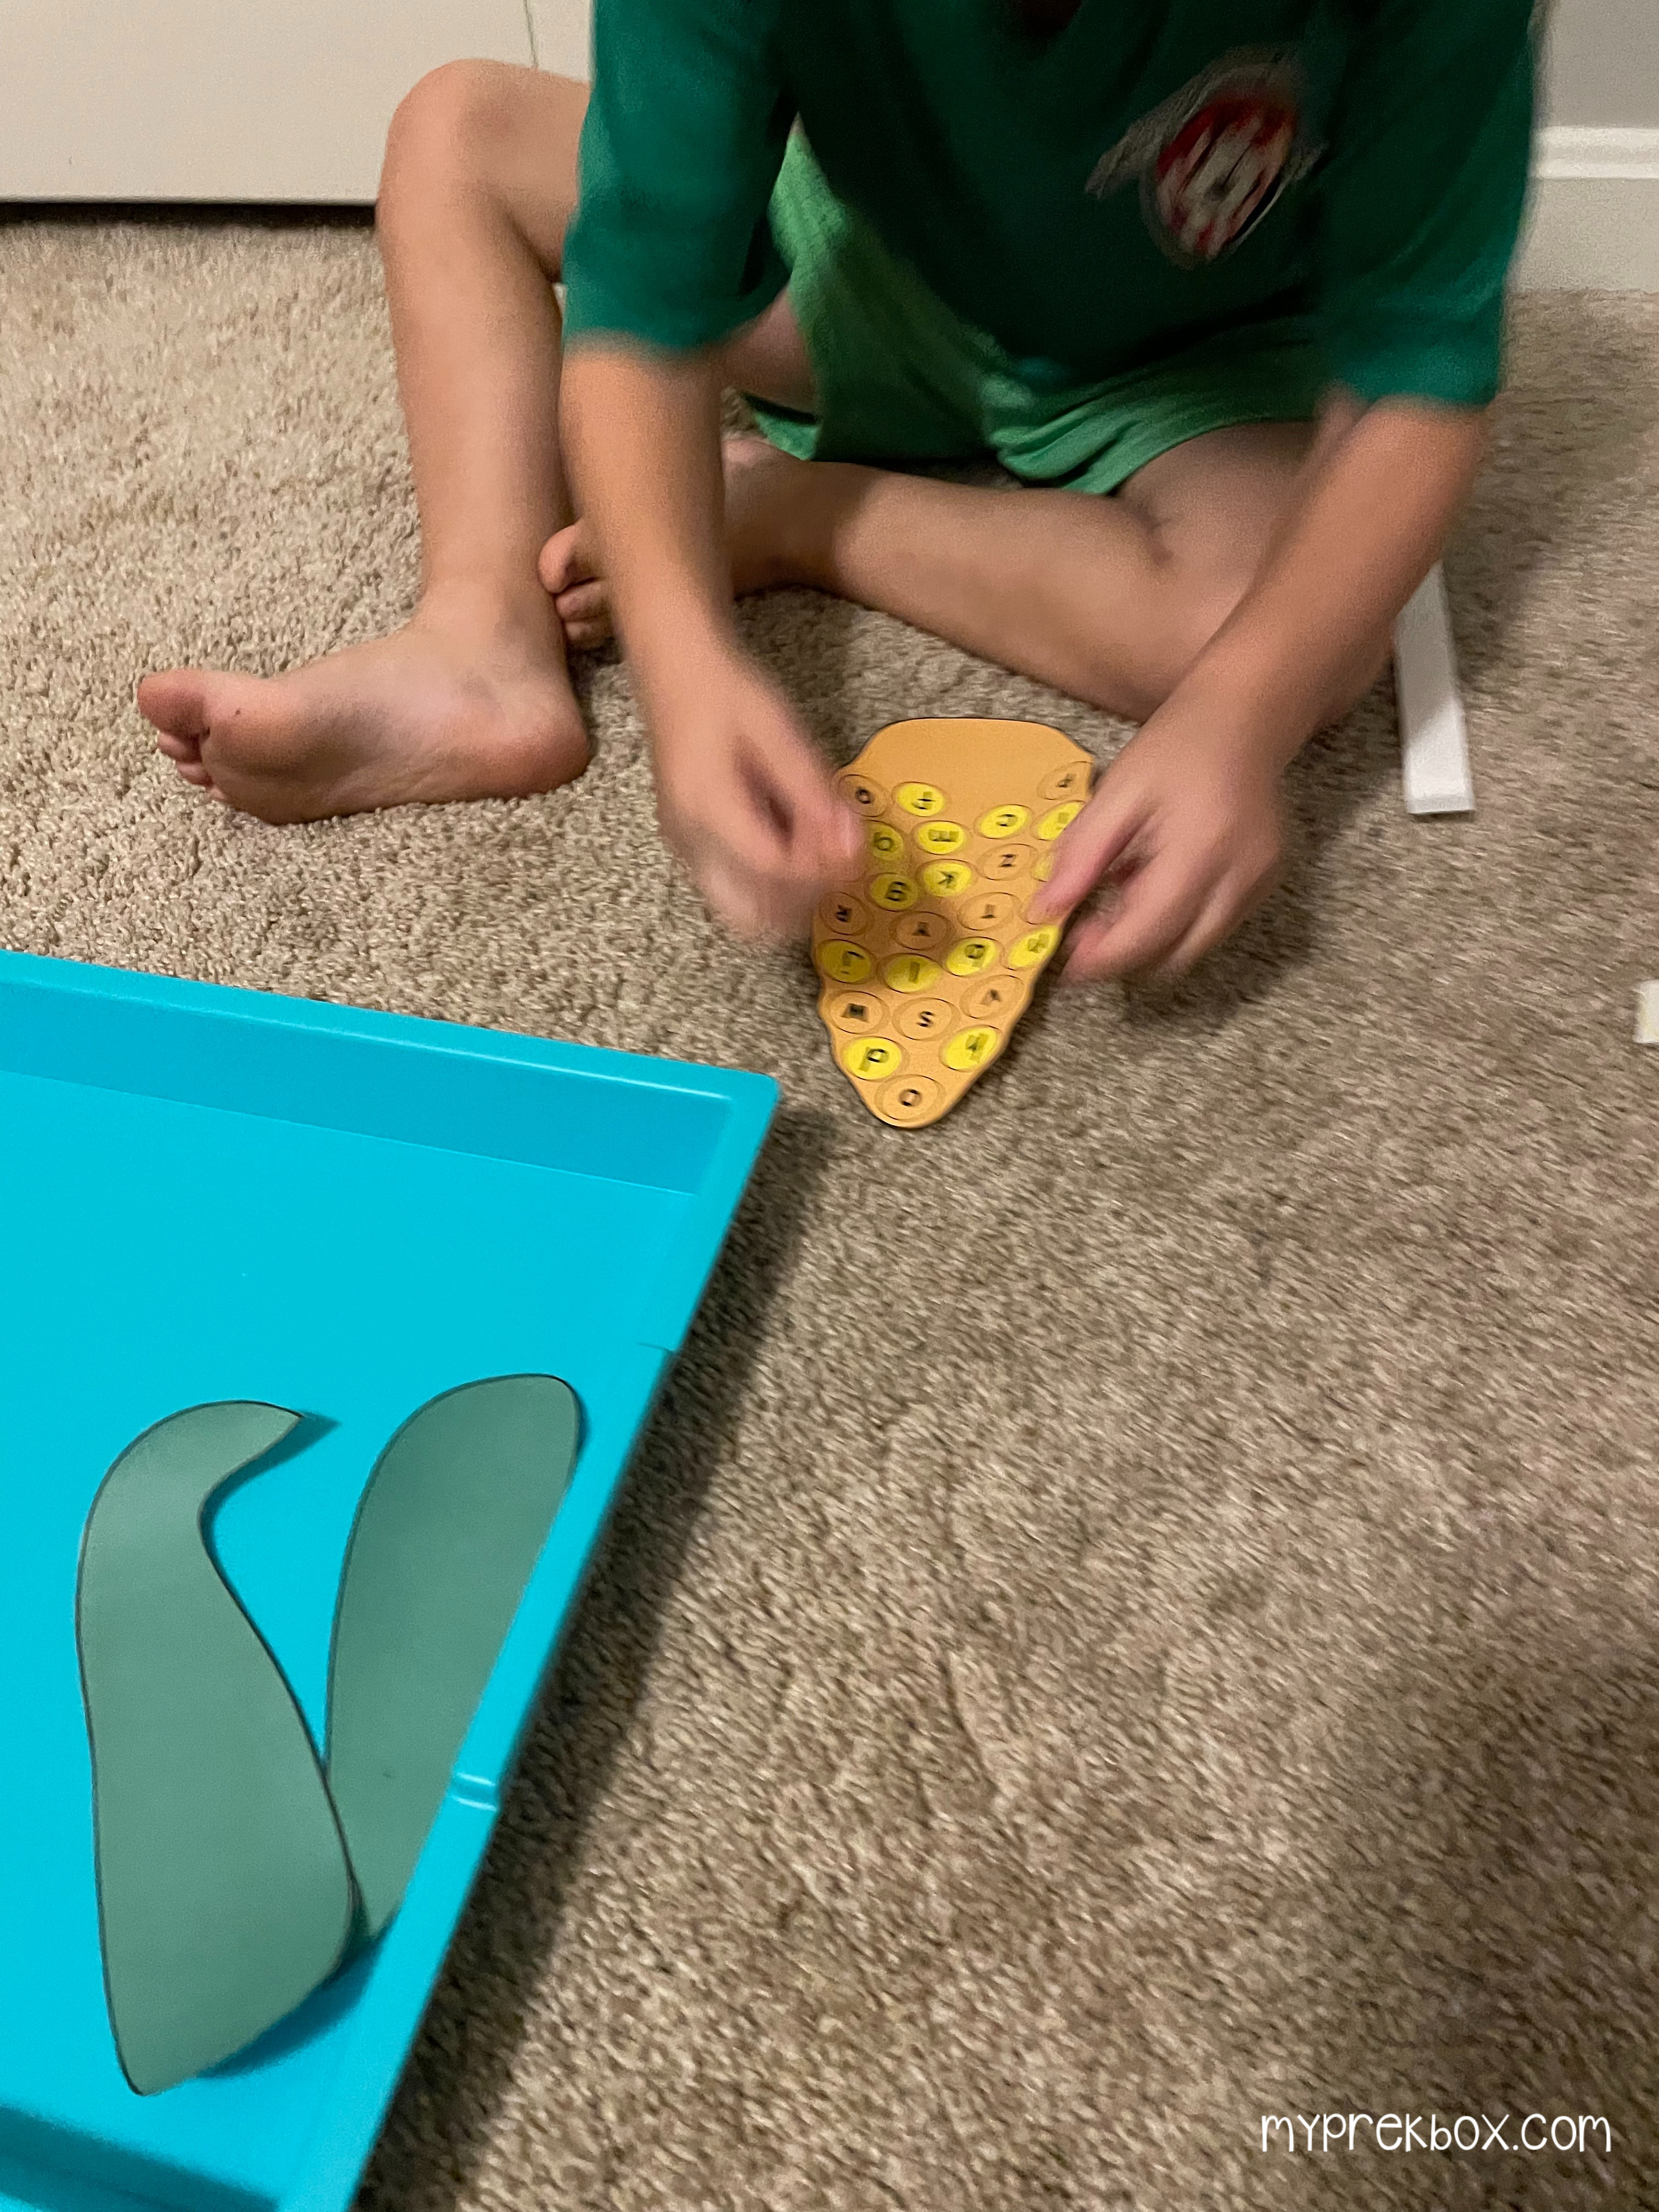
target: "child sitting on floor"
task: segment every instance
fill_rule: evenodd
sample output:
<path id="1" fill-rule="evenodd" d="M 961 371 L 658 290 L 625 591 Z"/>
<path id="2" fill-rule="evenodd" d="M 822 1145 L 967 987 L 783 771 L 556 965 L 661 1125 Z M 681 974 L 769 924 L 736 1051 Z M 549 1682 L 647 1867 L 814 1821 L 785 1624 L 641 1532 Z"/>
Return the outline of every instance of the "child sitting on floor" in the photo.
<path id="1" fill-rule="evenodd" d="M 1101 884 L 1108 895 L 1073 933 L 1073 972 L 1176 971 L 1218 941 L 1271 885 L 1280 854 L 1282 772 L 1309 735 L 1364 695 L 1384 662 L 1392 620 L 1437 556 L 1475 474 L 1499 370 L 1503 289 L 1524 197 L 1534 88 L 1533 0 L 597 0 L 592 90 L 528 70 L 460 62 L 422 81 L 398 111 L 378 214 L 425 550 L 421 604 L 404 629 L 273 680 L 184 670 L 146 678 L 138 702 L 187 781 L 270 820 L 550 787 L 581 771 L 587 748 L 564 656 L 619 630 L 653 736 L 663 830 L 720 914 L 742 931 L 787 931 L 854 865 L 857 837 L 790 702 L 738 641 L 732 593 L 805 583 L 881 610 L 1141 725 L 1062 842 L 1049 890 L 1056 910 Z M 1019 482 L 1010 490 L 904 472 L 916 464 L 991 454 Z M 720 445 L 724 386 L 753 396 L 764 436 Z M 557 276 L 568 286 L 562 400 Z"/>

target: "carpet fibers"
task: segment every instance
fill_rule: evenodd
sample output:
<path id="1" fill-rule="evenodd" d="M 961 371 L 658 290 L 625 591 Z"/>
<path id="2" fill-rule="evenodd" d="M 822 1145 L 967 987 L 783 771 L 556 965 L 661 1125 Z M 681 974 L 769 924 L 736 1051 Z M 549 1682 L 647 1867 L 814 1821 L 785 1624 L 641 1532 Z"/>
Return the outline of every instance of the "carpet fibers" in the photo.
<path id="1" fill-rule="evenodd" d="M 130 697 L 144 668 L 191 659 L 269 672 L 397 623 L 411 603 L 416 540 L 373 240 L 359 226 L 12 221 L 0 234 L 0 938 L 13 947 L 772 1071 L 786 1107 L 559 1670 L 364 2191 L 374 2211 L 816 2212 L 1659 2204 L 1659 1513 L 1657 1054 L 1632 1045 L 1635 984 L 1659 969 L 1659 301 L 1590 295 L 1523 301 L 1496 454 L 1448 562 L 1470 709 L 1480 814 L 1414 823 L 1401 809 L 1392 703 L 1381 690 L 1297 766 L 1297 853 L 1285 891 L 1230 948 L 1174 991 L 1050 993 L 1000 1067 L 936 1131 L 901 1136 L 868 1120 L 829 1062 L 802 959 L 726 942 L 657 843 L 642 732 L 613 658 L 581 671 L 598 749 L 591 773 L 557 795 L 271 830 L 197 799 L 155 757 Z M 1119 727 L 886 620 L 791 592 L 747 605 L 744 629 L 842 759 L 885 720 L 915 713 L 1037 716 L 1109 756 Z M 1572 2151 L 1261 2148 L 1263 2114 L 1416 2114 L 1607 2118 Z"/>

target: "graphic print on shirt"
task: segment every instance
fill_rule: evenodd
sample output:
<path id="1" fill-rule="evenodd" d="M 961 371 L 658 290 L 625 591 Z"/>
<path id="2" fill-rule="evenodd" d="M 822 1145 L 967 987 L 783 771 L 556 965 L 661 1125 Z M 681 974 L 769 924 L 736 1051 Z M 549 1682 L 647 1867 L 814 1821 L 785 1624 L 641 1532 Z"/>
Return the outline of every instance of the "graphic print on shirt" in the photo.
<path id="1" fill-rule="evenodd" d="M 1143 215 L 1154 240 L 1177 264 L 1194 269 L 1211 264 L 1235 248 L 1271 210 L 1286 187 L 1311 169 L 1322 149 L 1309 141 L 1303 122 L 1304 86 L 1301 67 L 1291 50 L 1240 49 L 1224 56 L 1133 126 L 1096 166 L 1085 189 L 1102 199 L 1133 179 L 1139 179 Z"/>

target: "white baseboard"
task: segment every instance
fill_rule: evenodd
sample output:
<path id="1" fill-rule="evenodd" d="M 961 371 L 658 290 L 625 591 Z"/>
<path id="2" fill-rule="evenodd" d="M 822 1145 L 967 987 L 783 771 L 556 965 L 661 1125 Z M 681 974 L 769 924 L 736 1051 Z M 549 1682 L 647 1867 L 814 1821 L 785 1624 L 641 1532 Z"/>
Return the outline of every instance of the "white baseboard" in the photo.
<path id="1" fill-rule="evenodd" d="M 1659 292 L 1659 130 L 1553 125 L 1540 134 L 1530 214 L 1516 271 L 1516 284 L 1526 289 L 1611 289 Z"/>

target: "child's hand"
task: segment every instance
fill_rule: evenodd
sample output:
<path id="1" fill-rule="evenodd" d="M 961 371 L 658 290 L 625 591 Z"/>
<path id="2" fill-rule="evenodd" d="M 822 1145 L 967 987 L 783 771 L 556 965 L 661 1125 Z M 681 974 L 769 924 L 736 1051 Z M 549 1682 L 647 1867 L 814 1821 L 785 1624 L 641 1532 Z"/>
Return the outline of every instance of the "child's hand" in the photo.
<path id="1" fill-rule="evenodd" d="M 656 774 L 662 831 L 718 915 L 737 933 L 749 938 L 786 937 L 804 928 L 818 898 L 855 872 L 863 842 L 854 811 L 836 797 L 824 769 L 787 701 L 754 665 L 735 656 L 656 711 Z"/>
<path id="2" fill-rule="evenodd" d="M 1063 836 L 1041 906 L 1033 901 L 1032 920 L 1064 911 L 1099 884 L 1106 894 L 1096 910 L 1084 914 L 1073 933 L 1066 974 L 1073 981 L 1139 974 L 1166 978 L 1184 971 L 1228 934 L 1271 891 L 1279 872 L 1284 842 L 1279 756 L 1172 702 L 1146 724 L 1109 767 L 1085 809 Z"/>

